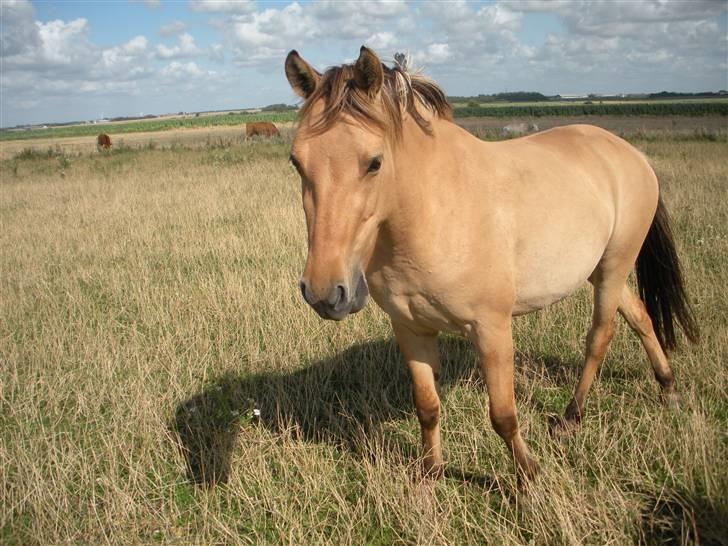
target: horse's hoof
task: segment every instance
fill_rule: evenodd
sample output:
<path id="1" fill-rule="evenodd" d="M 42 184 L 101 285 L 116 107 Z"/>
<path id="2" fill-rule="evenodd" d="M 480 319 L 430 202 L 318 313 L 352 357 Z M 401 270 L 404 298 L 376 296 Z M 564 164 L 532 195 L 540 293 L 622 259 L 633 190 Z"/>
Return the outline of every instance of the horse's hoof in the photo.
<path id="1" fill-rule="evenodd" d="M 540 467 L 538 462 L 534 458 L 529 458 L 524 463 L 518 465 L 518 472 L 519 476 L 527 481 L 532 481 L 536 478 L 540 471 Z"/>
<path id="2" fill-rule="evenodd" d="M 669 409 L 675 411 L 679 411 L 681 408 L 681 402 L 682 404 L 681 396 L 675 391 L 671 391 L 669 392 L 663 393 L 662 397 L 664 406 Z"/>
<path id="3" fill-rule="evenodd" d="M 579 427 L 579 421 L 575 419 L 570 419 L 565 417 L 555 416 L 550 419 L 549 426 L 550 433 L 554 439 L 561 440 L 566 440 L 574 436 Z"/>
<path id="4" fill-rule="evenodd" d="M 519 490 L 523 492 L 528 491 L 528 486 L 535 481 L 540 471 L 539 463 L 534 459 L 529 457 L 529 458 L 524 464 L 518 464 L 516 469 L 517 473 L 517 485 Z"/>

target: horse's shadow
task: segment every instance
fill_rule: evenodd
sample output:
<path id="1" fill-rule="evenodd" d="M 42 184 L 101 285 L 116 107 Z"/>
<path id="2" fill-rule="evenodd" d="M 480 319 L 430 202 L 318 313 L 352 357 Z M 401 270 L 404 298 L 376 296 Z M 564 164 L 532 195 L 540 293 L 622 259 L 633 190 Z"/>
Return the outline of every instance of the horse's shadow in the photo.
<path id="1" fill-rule="evenodd" d="M 272 372 L 240 376 L 233 374 L 223 375 L 203 391 L 178 405 L 171 428 L 178 438 L 190 481 L 200 484 L 224 483 L 229 475 L 231 455 L 242 426 L 262 426 L 274 433 L 292 431 L 305 441 L 325 442 L 355 453 L 366 451 L 367 437 L 386 422 L 413 417 L 414 409 L 410 379 L 394 340 L 384 340 L 355 345 L 343 352 L 293 372 Z M 440 383 L 441 395 L 455 384 L 465 382 L 482 388 L 475 355 L 469 342 L 460 338 L 444 336 L 439 339 L 442 368 Z M 447 467 L 453 478 L 488 486 L 489 480 Z M 407 457 L 416 457 L 420 448 L 405 438 L 399 447 Z M 389 445 L 395 447 L 398 441 L 395 437 Z"/>

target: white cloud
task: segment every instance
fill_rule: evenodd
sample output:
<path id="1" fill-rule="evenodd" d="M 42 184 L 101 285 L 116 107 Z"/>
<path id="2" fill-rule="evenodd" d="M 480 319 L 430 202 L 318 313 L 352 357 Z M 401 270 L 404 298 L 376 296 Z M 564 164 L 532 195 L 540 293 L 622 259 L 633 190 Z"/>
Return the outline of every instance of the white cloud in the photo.
<path id="1" fill-rule="evenodd" d="M 63 101 L 108 101 L 108 95 L 118 96 L 121 104 L 128 104 L 129 97 L 159 96 L 161 87 L 175 85 L 175 101 L 191 95 L 215 108 L 222 95 L 229 103 L 242 94 L 261 97 L 250 104 L 290 101 L 291 94 L 280 69 L 286 53 L 295 47 L 318 68 L 354 60 L 362 43 L 374 48 L 386 62 L 397 49 L 411 52 L 413 59 L 452 94 L 487 93 L 511 89 L 538 90 L 546 93 L 716 89 L 724 88 L 728 43 L 725 20 L 728 15 L 728 2 L 710 0 L 617 2 L 602 0 L 501 0 L 482 4 L 463 1 L 415 3 L 402 0 L 361 2 L 333 0 L 269 3 L 190 0 L 189 11 L 158 28 L 161 41 L 142 35 L 103 48 L 90 37 L 105 34 L 92 13 L 85 19 L 38 21 L 33 5 L 28 0 L 0 0 L 0 39 L 3 68 L 0 102 L 6 120 L 9 108 L 21 109 L 29 104 L 45 105 L 56 99 L 56 110 L 66 111 Z M 198 17 L 209 16 L 212 45 L 201 47 L 189 31 L 190 17 Z M 533 25 L 542 21 L 547 13 L 552 34 L 532 33 Z M 223 63 L 227 58 L 236 64 L 218 72 L 210 70 L 211 63 Z M 244 74 L 245 82 L 239 93 L 227 84 Z"/>
<path id="2" fill-rule="evenodd" d="M 196 45 L 193 37 L 189 33 L 184 33 L 178 36 L 178 44 L 172 47 L 168 47 L 162 44 L 157 45 L 156 52 L 157 59 L 171 59 L 186 58 L 198 55 L 202 52 Z"/>
<path id="3" fill-rule="evenodd" d="M 3 57 L 19 55 L 38 46 L 40 42 L 37 29 L 34 23 L 34 10 L 32 4 L 26 0 L 3 0 L 0 4 L 0 45 Z"/>
<path id="4" fill-rule="evenodd" d="M 164 78 L 176 80 L 191 78 L 198 78 L 209 75 L 211 73 L 201 69 L 195 62 L 182 63 L 177 61 L 172 61 L 171 63 L 162 69 L 161 73 Z"/>
<path id="5" fill-rule="evenodd" d="M 223 62 L 225 58 L 224 52 L 225 50 L 224 46 L 218 43 L 211 45 L 208 51 L 208 55 L 211 60 L 217 62 Z"/>
<path id="6" fill-rule="evenodd" d="M 187 26 L 184 22 L 177 20 L 160 27 L 160 34 L 163 36 L 168 36 L 182 33 L 187 30 Z"/>
<path id="7" fill-rule="evenodd" d="M 256 5 L 254 0 L 191 0 L 187 3 L 192 10 L 202 12 L 210 12 L 243 14 L 254 13 L 256 10 Z"/>
<path id="8" fill-rule="evenodd" d="M 429 45 L 422 51 L 417 52 L 412 56 L 418 65 L 424 65 L 425 68 L 431 65 L 441 64 L 447 62 L 452 57 L 452 53 L 449 44 L 445 43 L 434 43 Z"/>
<path id="9" fill-rule="evenodd" d="M 384 51 L 386 50 L 390 50 L 395 47 L 398 41 L 395 35 L 391 32 L 384 31 L 375 33 L 365 40 L 365 44 L 369 47 L 375 50 L 378 50 L 380 54 L 391 54 L 391 51 Z"/>

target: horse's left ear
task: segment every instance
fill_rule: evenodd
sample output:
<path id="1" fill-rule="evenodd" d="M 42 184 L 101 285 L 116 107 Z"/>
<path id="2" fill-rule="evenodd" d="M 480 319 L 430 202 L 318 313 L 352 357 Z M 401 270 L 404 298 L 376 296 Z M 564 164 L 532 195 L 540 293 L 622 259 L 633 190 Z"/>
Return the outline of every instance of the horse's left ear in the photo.
<path id="1" fill-rule="evenodd" d="M 354 66 L 354 80 L 356 87 L 371 97 L 375 97 L 381 89 L 383 83 L 384 75 L 381 62 L 375 53 L 369 48 L 362 46 L 360 50 L 360 55 Z"/>
<path id="2" fill-rule="evenodd" d="M 317 71 L 309 64 L 293 49 L 288 55 L 285 62 L 285 70 L 287 78 L 294 92 L 304 99 L 307 99 L 313 93 L 321 79 L 321 74 Z"/>

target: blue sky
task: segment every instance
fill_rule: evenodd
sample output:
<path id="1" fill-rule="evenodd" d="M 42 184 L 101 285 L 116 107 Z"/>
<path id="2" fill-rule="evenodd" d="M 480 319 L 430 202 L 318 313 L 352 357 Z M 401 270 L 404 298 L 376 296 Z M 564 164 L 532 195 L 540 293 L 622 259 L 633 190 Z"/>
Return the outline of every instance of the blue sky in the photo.
<path id="1" fill-rule="evenodd" d="M 275 2 L 247 0 L 127 1 L 46 2 L 23 0 L 1 0 L 0 121 L 1 125 L 92 119 L 100 117 L 251 107 L 296 100 L 284 77 L 282 66 L 287 51 L 294 49 L 320 69 L 355 59 L 360 45 L 368 44 L 386 61 L 397 51 L 409 51 L 416 65 L 440 83 L 450 96 L 525 90 L 556 94 L 718 90 L 728 88 L 727 2 L 720 0 L 517 0 L 418 2 L 404 0 Z"/>

